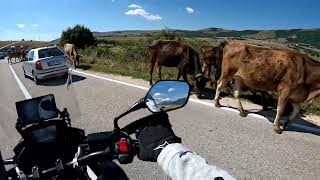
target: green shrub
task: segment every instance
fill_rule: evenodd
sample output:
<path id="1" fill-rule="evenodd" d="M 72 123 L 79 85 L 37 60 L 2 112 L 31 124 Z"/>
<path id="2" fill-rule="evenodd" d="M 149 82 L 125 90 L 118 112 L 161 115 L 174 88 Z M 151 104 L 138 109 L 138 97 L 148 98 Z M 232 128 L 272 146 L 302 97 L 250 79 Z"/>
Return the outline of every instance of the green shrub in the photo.
<path id="1" fill-rule="evenodd" d="M 96 40 L 93 35 L 89 28 L 86 27 L 82 25 L 77 25 L 72 28 L 67 28 L 67 30 L 63 31 L 61 37 L 61 42 L 60 40 L 61 45 L 63 45 L 67 43 L 71 43 L 76 45 L 79 48 L 84 48 L 90 46 L 96 45 Z"/>

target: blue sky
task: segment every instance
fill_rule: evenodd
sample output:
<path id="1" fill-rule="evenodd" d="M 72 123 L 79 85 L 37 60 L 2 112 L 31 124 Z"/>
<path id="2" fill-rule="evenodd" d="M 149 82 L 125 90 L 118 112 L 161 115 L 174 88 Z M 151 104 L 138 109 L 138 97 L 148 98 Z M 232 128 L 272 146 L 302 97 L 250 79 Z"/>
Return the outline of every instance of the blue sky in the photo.
<path id="1" fill-rule="evenodd" d="M 247 29 L 277 29 L 300 28 L 320 28 L 320 0 L 267 0 L 263 1 L 257 0 L 229 0 L 225 1 L 219 0 L 47 0 L 4 0 L 1 3 L 0 40 L 19 40 L 23 39 L 44 40 L 52 40 L 60 37 L 62 31 L 68 27 L 77 24 L 83 24 L 94 31 L 106 31 L 140 29 L 159 29 L 166 27 L 177 29 L 185 29 L 194 30 L 209 27 L 217 27 L 240 30 Z"/>

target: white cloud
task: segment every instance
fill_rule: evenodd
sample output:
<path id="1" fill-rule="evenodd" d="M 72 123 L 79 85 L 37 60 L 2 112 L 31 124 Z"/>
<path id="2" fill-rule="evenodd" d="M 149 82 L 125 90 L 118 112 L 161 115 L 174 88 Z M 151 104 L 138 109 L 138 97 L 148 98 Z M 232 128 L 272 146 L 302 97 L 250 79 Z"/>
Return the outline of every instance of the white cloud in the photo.
<path id="1" fill-rule="evenodd" d="M 169 88 L 168 91 L 169 92 L 175 91 L 175 88 Z"/>
<path id="2" fill-rule="evenodd" d="M 193 14 L 194 13 L 194 9 L 190 7 L 186 7 L 186 10 L 188 14 Z"/>
<path id="3" fill-rule="evenodd" d="M 163 98 L 160 102 L 172 101 L 171 100 L 170 98 L 166 98 L 164 100 Z"/>
<path id="4" fill-rule="evenodd" d="M 162 19 L 162 17 L 161 16 L 157 14 L 158 15 L 151 14 L 144 9 L 140 6 L 135 4 L 132 4 L 127 7 L 132 8 L 134 8 L 124 13 L 127 15 L 138 16 L 139 16 L 143 17 L 148 20 L 153 21 L 157 21 Z"/>
<path id="5" fill-rule="evenodd" d="M 154 15 L 150 14 L 142 17 L 146 18 L 147 20 L 154 21 L 161 20 L 162 18 L 162 17 L 158 15 Z"/>
<path id="6" fill-rule="evenodd" d="M 140 8 L 136 9 L 130 10 L 125 13 L 127 15 L 135 15 L 144 16 L 149 14 L 143 9 Z"/>
<path id="7" fill-rule="evenodd" d="M 31 26 L 35 27 L 39 27 L 39 24 L 34 24 Z"/>
<path id="8" fill-rule="evenodd" d="M 154 96 L 160 96 L 162 94 L 160 93 L 155 93 Z"/>
<path id="9" fill-rule="evenodd" d="M 21 28 L 25 28 L 25 24 L 16 24 L 18 28 L 23 29 Z"/>
<path id="10" fill-rule="evenodd" d="M 141 10 L 142 6 L 135 4 L 131 4 L 127 7 L 135 9 L 138 8 L 140 8 Z"/>

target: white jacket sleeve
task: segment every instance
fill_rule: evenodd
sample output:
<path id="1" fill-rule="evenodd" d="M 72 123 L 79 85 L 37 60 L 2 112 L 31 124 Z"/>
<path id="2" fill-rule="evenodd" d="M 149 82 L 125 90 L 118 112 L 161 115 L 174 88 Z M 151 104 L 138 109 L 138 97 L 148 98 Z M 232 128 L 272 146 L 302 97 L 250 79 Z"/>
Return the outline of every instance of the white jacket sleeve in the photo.
<path id="1" fill-rule="evenodd" d="M 157 159 L 158 164 L 159 164 L 167 175 L 169 175 L 172 180 L 181 180 L 208 179 L 212 180 L 218 177 L 222 177 L 223 179 L 228 180 L 235 179 L 229 174 L 225 171 L 213 166 L 207 164 L 205 159 L 198 155 L 190 151 L 188 148 L 181 144 L 177 143 L 173 143 L 168 145 L 162 150 Z"/>

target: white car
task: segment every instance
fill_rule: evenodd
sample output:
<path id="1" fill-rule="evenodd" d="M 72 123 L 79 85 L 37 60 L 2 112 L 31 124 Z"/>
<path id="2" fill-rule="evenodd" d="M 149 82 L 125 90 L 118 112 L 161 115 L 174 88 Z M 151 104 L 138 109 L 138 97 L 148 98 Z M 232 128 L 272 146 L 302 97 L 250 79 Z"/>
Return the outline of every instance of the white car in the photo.
<path id="1" fill-rule="evenodd" d="M 39 84 L 39 80 L 58 76 L 67 75 L 68 71 L 67 61 L 67 57 L 58 47 L 54 46 L 50 47 L 45 47 L 33 49 L 29 51 L 24 61 L 22 66 L 25 77 L 29 76 L 33 78 L 35 84 Z"/>

